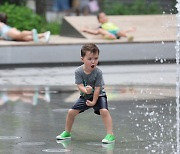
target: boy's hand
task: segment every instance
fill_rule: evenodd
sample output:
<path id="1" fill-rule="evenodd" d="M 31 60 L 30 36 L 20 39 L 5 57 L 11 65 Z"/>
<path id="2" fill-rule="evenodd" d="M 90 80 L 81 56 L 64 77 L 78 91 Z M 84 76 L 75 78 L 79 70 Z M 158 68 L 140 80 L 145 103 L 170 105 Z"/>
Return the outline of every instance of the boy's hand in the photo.
<path id="1" fill-rule="evenodd" d="M 86 103 L 87 106 L 94 106 L 96 104 L 94 102 L 87 100 Z"/>
<path id="2" fill-rule="evenodd" d="M 91 94 L 92 93 L 92 89 L 94 89 L 89 85 L 87 85 L 86 88 L 87 94 Z"/>

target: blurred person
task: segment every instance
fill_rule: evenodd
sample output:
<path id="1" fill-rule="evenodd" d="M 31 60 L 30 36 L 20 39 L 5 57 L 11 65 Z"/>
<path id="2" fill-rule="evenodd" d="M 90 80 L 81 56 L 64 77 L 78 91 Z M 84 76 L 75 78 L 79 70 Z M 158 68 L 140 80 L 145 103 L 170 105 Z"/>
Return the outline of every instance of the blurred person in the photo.
<path id="1" fill-rule="evenodd" d="M 70 0 L 54 0 L 53 9 L 53 11 L 58 12 L 65 12 L 68 16 L 70 12 Z"/>
<path id="2" fill-rule="evenodd" d="M 80 11 L 82 15 L 86 16 L 90 14 L 89 4 L 89 0 L 80 0 Z"/>
<path id="3" fill-rule="evenodd" d="M 72 2 L 72 7 L 73 13 L 74 11 L 77 16 L 81 15 L 80 14 L 80 0 L 72 0 L 71 4 Z"/>
<path id="4" fill-rule="evenodd" d="M 44 41 L 47 43 L 48 42 L 50 38 L 50 33 L 51 35 L 50 31 L 46 31 L 48 32 L 38 34 L 36 29 L 34 29 L 31 31 L 25 30 L 21 31 L 15 28 L 8 25 L 7 24 L 7 15 L 4 13 L 0 13 L 0 39 L 6 40 L 9 41 L 30 41 L 39 42 L 39 39 L 44 38 Z"/>
<path id="5" fill-rule="evenodd" d="M 133 41 L 134 37 L 129 35 L 128 33 L 131 32 L 133 32 L 137 30 L 134 28 L 130 28 L 126 30 L 120 30 L 120 28 L 118 26 L 111 22 L 110 23 L 107 16 L 104 12 L 100 12 L 97 16 L 97 18 L 99 22 L 102 25 L 96 29 L 91 29 L 87 27 L 82 28 L 82 31 L 85 32 L 96 35 L 101 34 L 104 38 L 109 39 L 113 39 L 111 40 L 122 38 L 120 37 L 124 37 L 128 39 L 128 41 Z"/>
<path id="6" fill-rule="evenodd" d="M 93 13 L 97 13 L 99 10 L 99 5 L 97 0 L 89 0 L 89 7 L 91 14 Z"/>
<path id="7" fill-rule="evenodd" d="M 72 0 L 72 8 L 75 13 L 77 16 L 82 15 L 86 16 L 89 15 L 90 11 L 89 6 L 89 0 Z"/>

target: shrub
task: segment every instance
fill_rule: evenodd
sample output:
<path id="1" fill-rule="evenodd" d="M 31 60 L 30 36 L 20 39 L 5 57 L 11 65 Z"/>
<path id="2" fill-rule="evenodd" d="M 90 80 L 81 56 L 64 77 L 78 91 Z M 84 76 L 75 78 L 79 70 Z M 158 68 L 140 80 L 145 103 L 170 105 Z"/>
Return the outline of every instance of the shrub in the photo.
<path id="1" fill-rule="evenodd" d="M 122 4 L 118 2 L 114 3 L 111 5 L 105 5 L 104 10 L 106 14 L 111 15 L 130 15 L 147 14 L 159 14 L 163 12 L 161 10 L 158 3 L 156 2 L 147 3 L 145 0 L 137 0 L 132 4 Z"/>
<path id="2" fill-rule="evenodd" d="M 15 27 L 20 30 L 31 30 L 34 28 L 36 28 L 38 32 L 43 32 L 48 30 L 51 31 L 52 34 L 59 34 L 60 32 L 60 24 L 56 22 L 54 22 L 50 23 L 46 22 L 45 18 L 40 16 L 33 12 L 30 8 L 23 6 L 18 6 L 14 4 L 10 4 L 6 3 L 4 5 L 0 5 L 0 12 L 6 13 L 8 17 L 8 22 L 7 20 L 9 26 Z"/>
<path id="3" fill-rule="evenodd" d="M 41 28 L 41 26 L 44 22 L 43 18 L 36 14 L 30 9 L 24 6 L 19 6 L 12 4 L 5 3 L 4 5 L 0 5 L 0 12 L 3 12 L 7 14 L 8 18 L 7 22 L 8 22 L 9 25 L 18 28 L 16 29 L 25 30 L 30 30 L 34 28 L 36 28 L 39 32 Z"/>
<path id="4" fill-rule="evenodd" d="M 47 30 L 51 31 L 51 34 L 58 34 L 59 35 L 60 34 L 60 30 L 61 26 L 59 23 L 60 22 L 49 22 L 51 23 L 46 23 L 46 24 L 42 26 L 41 31 L 42 32 L 47 31 Z"/>
<path id="5" fill-rule="evenodd" d="M 1 4 L 2 2 L 2 4 L 6 3 L 20 5 L 25 5 L 26 4 L 26 0 L 2 0 Z"/>

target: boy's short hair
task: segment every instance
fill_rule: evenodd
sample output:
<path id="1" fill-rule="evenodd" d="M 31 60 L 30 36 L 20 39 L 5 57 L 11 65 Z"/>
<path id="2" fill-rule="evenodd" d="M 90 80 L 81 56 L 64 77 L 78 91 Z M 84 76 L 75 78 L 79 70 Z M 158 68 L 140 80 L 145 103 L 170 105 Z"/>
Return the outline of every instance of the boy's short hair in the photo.
<path id="1" fill-rule="evenodd" d="M 97 18 L 99 22 L 100 16 L 102 13 L 105 14 L 104 12 L 100 12 L 97 14 Z"/>
<path id="2" fill-rule="evenodd" d="M 92 43 L 88 43 L 90 44 L 84 44 L 81 49 L 81 57 L 83 57 L 87 54 L 85 53 L 89 51 L 94 54 L 98 53 L 98 56 L 100 52 L 98 47 L 94 44 Z"/>
<path id="3" fill-rule="evenodd" d="M 99 22 L 100 15 L 102 12 L 100 12 L 97 14 L 97 18 Z"/>
<path id="4" fill-rule="evenodd" d="M 7 15 L 4 13 L 0 12 L 0 21 L 6 24 L 7 24 Z"/>

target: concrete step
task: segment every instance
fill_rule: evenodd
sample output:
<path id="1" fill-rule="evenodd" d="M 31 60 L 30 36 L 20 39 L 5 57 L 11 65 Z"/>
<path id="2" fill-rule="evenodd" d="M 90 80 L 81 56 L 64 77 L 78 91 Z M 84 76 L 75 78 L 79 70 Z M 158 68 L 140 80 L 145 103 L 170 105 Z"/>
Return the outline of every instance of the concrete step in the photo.
<path id="1" fill-rule="evenodd" d="M 39 43 L 29 42 L 3 41 L 2 39 L 0 42 L 0 65 L 18 64 L 22 65 L 27 64 L 27 65 L 34 64 L 64 64 L 73 65 L 76 63 L 80 63 L 80 50 L 83 44 L 88 43 L 96 43 L 99 47 L 101 51 L 100 56 L 100 63 L 117 63 L 121 62 L 126 63 L 139 62 L 152 61 L 152 62 L 161 60 L 165 61 L 170 60 L 175 60 L 175 53 L 176 27 L 176 20 L 175 15 L 144 15 L 142 16 L 109 16 L 110 19 L 120 25 L 123 29 L 127 27 L 133 26 L 137 28 L 137 31 L 132 34 L 135 36 L 134 42 L 127 42 L 127 40 L 123 38 L 116 40 L 106 40 L 98 36 L 83 33 L 79 30 L 86 24 L 90 26 L 94 26 L 98 25 L 97 21 L 95 16 L 83 17 L 65 17 L 64 20 L 66 20 L 66 24 L 70 26 L 69 29 L 70 32 L 76 32 L 75 37 L 69 37 L 54 35 L 51 36 L 49 43 L 45 43 L 41 39 Z M 77 34 L 84 37 L 85 38 L 78 38 Z"/>

